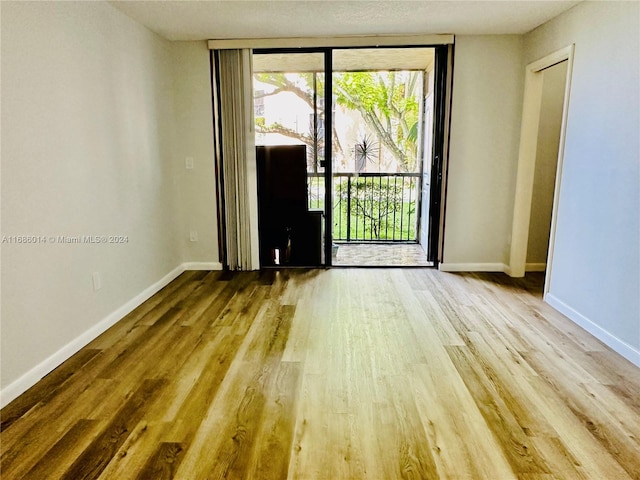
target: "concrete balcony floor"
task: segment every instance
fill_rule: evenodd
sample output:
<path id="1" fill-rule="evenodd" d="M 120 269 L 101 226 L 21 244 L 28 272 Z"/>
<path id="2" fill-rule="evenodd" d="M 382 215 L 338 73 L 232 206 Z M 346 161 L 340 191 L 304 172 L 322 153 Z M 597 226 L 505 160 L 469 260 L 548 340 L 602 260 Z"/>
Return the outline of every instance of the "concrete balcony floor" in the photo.
<path id="1" fill-rule="evenodd" d="M 402 266 L 410 267 L 423 266 L 432 266 L 432 262 L 429 262 L 421 246 L 417 244 L 386 244 L 364 243 L 339 243 L 337 254 L 333 259 L 333 266 L 391 266 L 395 267 Z"/>

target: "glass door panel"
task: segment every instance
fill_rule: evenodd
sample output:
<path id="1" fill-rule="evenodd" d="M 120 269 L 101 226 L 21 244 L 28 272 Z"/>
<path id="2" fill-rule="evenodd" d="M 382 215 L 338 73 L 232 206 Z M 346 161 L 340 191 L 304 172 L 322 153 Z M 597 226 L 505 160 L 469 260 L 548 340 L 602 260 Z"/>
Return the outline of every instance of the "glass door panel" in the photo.
<path id="1" fill-rule="evenodd" d="M 285 226 L 286 234 L 282 232 L 268 242 L 276 244 L 274 254 L 261 254 L 262 265 L 347 265 L 351 266 L 388 265 L 428 265 L 433 263 L 424 254 L 426 238 L 439 233 L 422 217 L 430 217 L 428 208 L 439 191 L 423 178 L 429 174 L 433 156 L 429 145 L 434 123 L 430 121 L 424 97 L 432 93 L 437 48 L 408 47 L 404 48 L 338 48 L 253 51 L 256 142 L 258 149 L 299 146 L 304 149 L 302 170 L 305 177 L 305 216 L 317 220 L 296 230 Z M 319 254 L 312 258 L 295 256 L 308 244 Z M 344 257 L 347 250 L 358 251 L 355 258 Z M 299 232 L 316 229 L 308 235 Z M 377 259 L 375 252 L 382 252 L 383 256 Z M 280 167 L 283 174 L 287 168 Z"/>
<path id="2" fill-rule="evenodd" d="M 324 246 L 325 200 L 325 156 L 324 139 L 325 133 L 324 52 L 305 52 L 301 53 L 257 53 L 253 55 L 255 136 L 258 153 L 258 161 L 262 162 L 260 152 L 263 148 L 272 166 L 264 169 L 269 171 L 268 187 L 263 183 L 262 198 L 259 186 L 259 209 L 261 213 L 261 245 L 268 243 L 268 249 L 261 246 L 262 266 L 281 265 L 315 266 L 326 264 Z M 290 164 L 299 160 L 304 164 L 306 197 L 304 211 L 294 210 L 295 199 L 289 197 L 295 188 L 287 183 L 287 179 L 296 167 Z M 303 147 L 303 159 L 293 158 L 300 149 L 294 146 Z M 273 198 L 276 211 L 264 204 L 270 203 Z M 290 157 L 283 160 L 275 160 L 276 155 Z"/>
<path id="3" fill-rule="evenodd" d="M 332 237 L 334 244 L 334 264 L 348 266 L 397 265 L 424 265 L 428 263 L 420 244 L 420 218 L 422 160 L 423 112 L 422 105 L 426 75 L 434 64 L 434 48 L 363 48 L 363 49 L 334 49 L 332 69 L 334 142 L 333 147 L 333 210 Z"/>

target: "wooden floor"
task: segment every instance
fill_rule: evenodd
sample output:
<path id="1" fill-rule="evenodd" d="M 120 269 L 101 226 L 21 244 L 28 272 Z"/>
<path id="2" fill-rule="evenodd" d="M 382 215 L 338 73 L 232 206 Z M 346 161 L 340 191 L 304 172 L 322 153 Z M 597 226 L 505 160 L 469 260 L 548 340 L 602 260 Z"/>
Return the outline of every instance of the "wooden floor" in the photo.
<path id="1" fill-rule="evenodd" d="M 272 270 L 260 273 L 187 272 L 2 410 L 1 459 L 2 479 L 188 479 L 438 479 L 640 479 L 640 371 L 541 301 L 541 275 L 515 281 L 501 274 L 449 274 L 423 269 Z"/>

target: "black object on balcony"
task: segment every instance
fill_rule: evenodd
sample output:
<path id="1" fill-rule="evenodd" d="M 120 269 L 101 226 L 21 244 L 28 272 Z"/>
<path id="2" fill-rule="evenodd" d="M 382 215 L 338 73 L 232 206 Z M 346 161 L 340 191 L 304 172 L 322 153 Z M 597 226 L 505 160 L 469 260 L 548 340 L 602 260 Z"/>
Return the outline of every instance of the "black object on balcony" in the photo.
<path id="1" fill-rule="evenodd" d="M 305 145 L 284 145 L 280 146 L 256 146 L 258 189 L 260 256 L 262 266 L 284 265 L 299 266 L 316 266 L 321 264 L 322 228 L 317 225 L 322 223 L 322 219 L 318 220 L 318 213 L 310 213 L 308 209 L 308 193 L 306 163 L 307 158 Z"/>

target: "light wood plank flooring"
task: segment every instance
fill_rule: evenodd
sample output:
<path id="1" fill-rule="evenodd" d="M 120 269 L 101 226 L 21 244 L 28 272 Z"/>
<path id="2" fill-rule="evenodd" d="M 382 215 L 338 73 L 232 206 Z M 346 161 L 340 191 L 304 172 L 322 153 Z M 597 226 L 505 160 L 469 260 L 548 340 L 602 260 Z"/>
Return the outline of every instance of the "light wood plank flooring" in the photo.
<path id="1" fill-rule="evenodd" d="M 259 273 L 187 272 L 2 410 L 1 459 L 2 479 L 256 479 L 534 479 L 640 479 L 640 371 L 541 301 L 541 274 L 514 281 L 501 274 L 449 274 L 427 269 L 335 269 L 331 270 L 271 270 Z"/>

